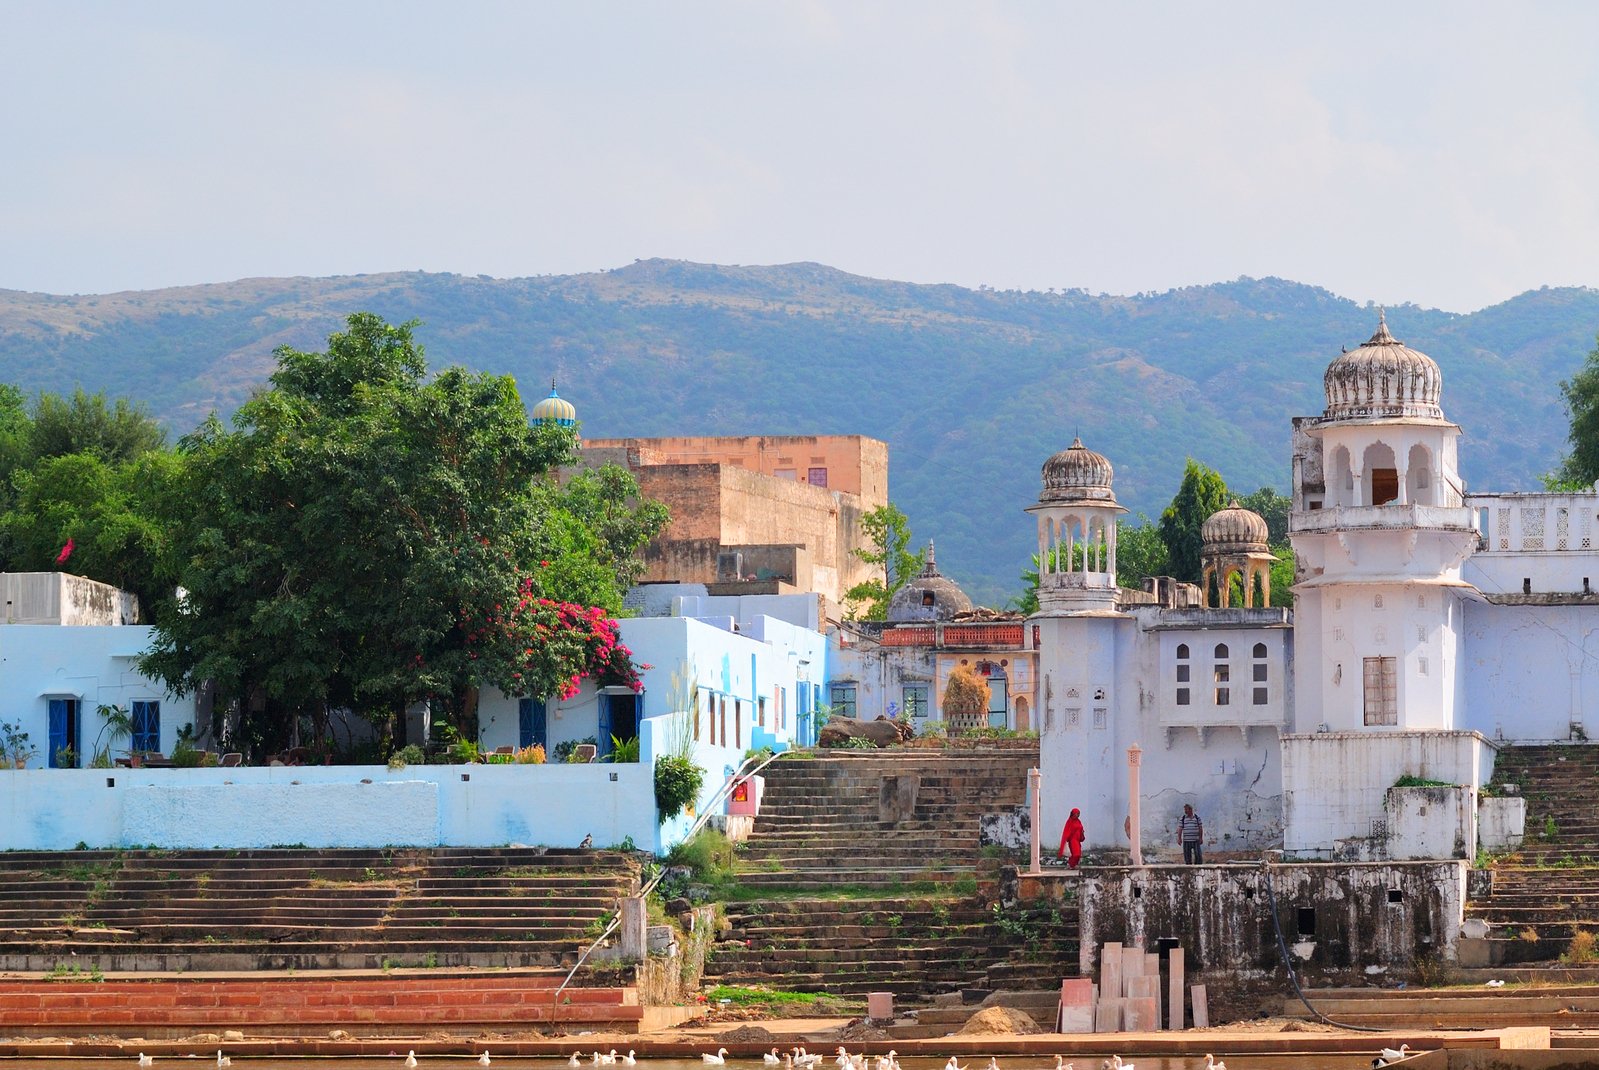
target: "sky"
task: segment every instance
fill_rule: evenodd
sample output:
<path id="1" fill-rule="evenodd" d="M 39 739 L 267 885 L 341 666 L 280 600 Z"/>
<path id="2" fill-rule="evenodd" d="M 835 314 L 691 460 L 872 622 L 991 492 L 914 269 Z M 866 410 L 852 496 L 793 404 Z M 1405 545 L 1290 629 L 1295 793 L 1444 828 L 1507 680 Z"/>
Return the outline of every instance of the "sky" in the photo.
<path id="1" fill-rule="evenodd" d="M 6 50 L 0 90 L 0 288 L 71 294 L 146 289 L 258 276 L 327 275 L 416 269 L 509 277 L 603 270 L 653 256 L 738 265 L 817 261 L 863 275 L 921 282 L 1134 294 L 1251 275 L 1287 277 L 1357 299 L 1472 311 L 1540 286 L 1599 284 L 1599 5 L 1446 3 L 782 3 L 208 2 L 90 3 L 0 0 Z"/>

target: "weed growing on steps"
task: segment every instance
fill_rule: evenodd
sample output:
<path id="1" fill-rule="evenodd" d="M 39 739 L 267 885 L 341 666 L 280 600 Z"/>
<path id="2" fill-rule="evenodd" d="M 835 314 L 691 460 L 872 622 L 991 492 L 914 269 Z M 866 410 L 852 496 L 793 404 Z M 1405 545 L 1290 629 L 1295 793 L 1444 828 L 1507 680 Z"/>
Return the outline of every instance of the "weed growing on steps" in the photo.
<path id="1" fill-rule="evenodd" d="M 1599 943 L 1594 933 L 1579 929 L 1573 926 L 1573 934 L 1565 952 L 1560 957 L 1561 962 L 1571 964 L 1588 964 L 1599 961 Z"/>

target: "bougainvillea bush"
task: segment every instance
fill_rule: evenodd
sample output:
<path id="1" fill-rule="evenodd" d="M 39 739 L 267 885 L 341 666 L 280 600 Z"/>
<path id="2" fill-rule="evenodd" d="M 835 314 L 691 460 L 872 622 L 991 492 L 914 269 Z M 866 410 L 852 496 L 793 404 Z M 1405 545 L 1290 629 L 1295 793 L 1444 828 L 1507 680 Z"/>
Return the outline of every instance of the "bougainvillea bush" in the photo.
<path id="1" fill-rule="evenodd" d="M 600 607 L 590 607 L 538 597 L 532 578 L 522 580 L 515 604 L 495 606 L 482 620 L 466 622 L 469 657 L 480 665 L 484 681 L 511 695 L 556 696 L 564 701 L 577 695 L 584 679 L 592 679 L 597 686 L 628 686 L 636 692 L 642 690 L 641 672 L 651 666 L 636 664 L 628 647 L 620 641 L 617 622 Z"/>

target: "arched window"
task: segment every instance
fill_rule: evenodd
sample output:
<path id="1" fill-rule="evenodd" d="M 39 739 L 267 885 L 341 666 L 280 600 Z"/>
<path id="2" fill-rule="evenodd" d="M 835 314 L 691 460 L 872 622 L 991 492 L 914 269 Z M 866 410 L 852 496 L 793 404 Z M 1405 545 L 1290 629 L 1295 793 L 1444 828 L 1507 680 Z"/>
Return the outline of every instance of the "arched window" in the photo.
<path id="1" fill-rule="evenodd" d="M 1217 644 L 1214 651 L 1214 655 L 1217 660 L 1224 660 L 1228 658 L 1229 654 L 1228 648 L 1226 644 Z"/>
<path id="2" fill-rule="evenodd" d="M 1215 706 L 1225 706 L 1230 704 L 1230 667 L 1227 661 L 1229 652 L 1226 644 L 1217 644 L 1214 651 L 1215 661 L 1213 671 Z"/>
<path id="3" fill-rule="evenodd" d="M 1190 681 L 1189 648 L 1187 644 L 1179 644 L 1176 648 L 1176 658 L 1178 662 L 1176 669 L 1176 705 L 1190 705 L 1190 690 L 1188 685 Z"/>
<path id="4" fill-rule="evenodd" d="M 1256 643 L 1253 648 L 1252 653 L 1253 658 L 1258 659 L 1264 659 L 1267 655 L 1267 646 L 1263 643 Z"/>
<path id="5" fill-rule="evenodd" d="M 1267 646 L 1263 643 L 1255 643 L 1252 650 L 1252 705 L 1268 705 L 1268 683 Z"/>

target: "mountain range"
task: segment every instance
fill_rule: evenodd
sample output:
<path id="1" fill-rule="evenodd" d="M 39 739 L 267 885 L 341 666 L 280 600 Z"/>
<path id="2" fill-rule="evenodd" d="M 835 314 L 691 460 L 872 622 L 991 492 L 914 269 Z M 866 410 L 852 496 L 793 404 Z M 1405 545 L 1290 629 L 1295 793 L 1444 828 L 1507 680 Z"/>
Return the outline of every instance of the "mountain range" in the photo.
<path id="1" fill-rule="evenodd" d="M 1316 287 L 1270 277 L 1124 296 L 1082 292 L 1000 291 L 877 280 L 810 263 L 752 268 L 649 259 L 601 273 L 509 279 L 414 272 L 321 278 L 255 279 L 150 291 L 68 296 L 0 290 L 0 378 L 32 391 L 83 388 L 141 400 L 179 436 L 214 410 L 226 416 L 271 372 L 276 345 L 317 350 L 354 310 L 421 323 L 418 333 L 433 367 L 454 363 L 515 376 L 530 406 L 555 378 L 589 436 L 862 433 L 890 443 L 890 490 L 919 540 L 937 539 L 941 568 L 980 602 L 1000 604 L 1016 594 L 1033 545 L 1032 523 L 1020 510 L 1036 499 L 1043 460 L 1078 437 L 1115 463 L 1117 497 L 1134 512 L 1156 516 L 1175 492 L 1187 456 L 1210 464 L 1240 493 L 1268 485 L 1287 490 L 1289 417 L 1322 411 L 1321 374 L 1331 359 L 1374 333 L 1378 311 Z M 1462 468 L 1473 489 L 1531 490 L 1562 454 L 1568 427 L 1558 383 L 1579 368 L 1599 329 L 1599 289 L 1545 287 L 1467 315 L 1400 304 L 1386 310 L 1392 333 L 1441 364 L 1445 415 L 1463 426 Z"/>

